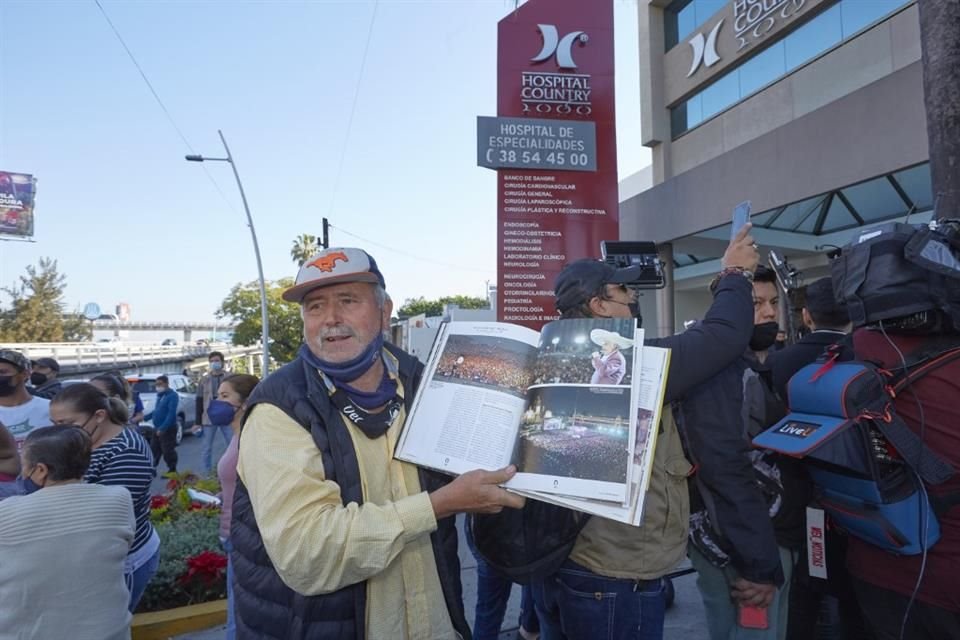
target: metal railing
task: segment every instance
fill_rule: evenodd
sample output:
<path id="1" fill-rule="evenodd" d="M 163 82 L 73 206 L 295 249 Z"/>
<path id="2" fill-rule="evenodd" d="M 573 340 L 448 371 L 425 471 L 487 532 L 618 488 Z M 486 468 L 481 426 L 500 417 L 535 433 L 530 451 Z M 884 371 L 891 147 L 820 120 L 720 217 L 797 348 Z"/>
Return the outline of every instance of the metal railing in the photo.
<path id="1" fill-rule="evenodd" d="M 200 321 L 196 322 L 184 321 L 155 321 L 125 322 L 114 320 L 97 320 L 92 322 L 92 326 L 96 330 L 189 330 L 232 331 L 236 326 L 229 322 L 222 322 Z"/>
<path id="2" fill-rule="evenodd" d="M 128 343 L 0 343 L 0 349 L 10 349 L 21 352 L 27 358 L 33 360 L 44 357 L 51 357 L 58 361 L 62 369 L 82 369 L 86 367 L 106 368 L 112 365 L 119 367 L 132 363 L 165 361 L 170 362 L 185 361 L 204 357 L 214 350 L 221 352 L 228 359 L 259 352 L 259 345 L 239 347 L 235 346 L 204 346 L 186 345 L 166 346 L 149 343 Z"/>

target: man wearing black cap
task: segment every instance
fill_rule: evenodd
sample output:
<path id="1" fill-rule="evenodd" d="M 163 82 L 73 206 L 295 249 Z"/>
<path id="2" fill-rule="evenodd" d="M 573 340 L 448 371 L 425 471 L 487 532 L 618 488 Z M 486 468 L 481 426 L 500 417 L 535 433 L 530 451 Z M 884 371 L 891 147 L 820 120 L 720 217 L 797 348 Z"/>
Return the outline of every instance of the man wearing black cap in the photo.
<path id="1" fill-rule="evenodd" d="M 32 396 L 27 389 L 27 382 L 30 376 L 30 361 L 20 352 L 4 349 L 0 353 L 0 422 L 6 427 L 16 440 L 18 448 L 22 447 L 22 442 L 34 428 L 51 425 L 48 399 Z"/>
<path id="2" fill-rule="evenodd" d="M 681 562 L 685 555 L 689 512 L 687 477 L 692 468 L 685 457 L 677 426 L 668 405 L 660 425 L 649 488 L 645 497 L 643 522 L 639 528 L 597 517 L 589 519 L 577 535 L 568 558 L 557 570 L 544 578 L 534 577 L 532 588 L 543 637 L 571 640 L 662 638 L 665 607 L 665 576 Z M 722 260 L 723 269 L 714 284 L 714 301 L 703 320 L 683 334 L 645 341 L 647 345 L 669 348 L 672 352 L 664 403 L 673 402 L 741 356 L 751 337 L 753 322 L 751 279 L 759 258 L 747 225 L 730 244 Z M 629 286 L 640 276 L 638 268 L 615 269 L 599 260 L 576 260 L 562 271 L 555 284 L 556 304 L 562 318 L 639 318 L 636 291 Z M 474 539 L 483 554 L 496 562 L 517 545 L 517 530 L 530 537 L 523 523 L 513 522 L 511 513 L 499 516 L 479 517 L 476 531 L 488 532 Z M 523 518 L 536 518 L 534 510 L 543 508 L 530 502 Z M 545 571 L 550 560 L 526 557 Z"/>
<path id="3" fill-rule="evenodd" d="M 399 640 L 410 639 L 452 640 L 471 637 L 464 614 L 454 515 L 460 512 L 497 512 L 505 506 L 521 507 L 523 499 L 499 487 L 515 474 L 513 467 L 495 472 L 471 471 L 453 480 L 393 459 L 393 450 L 424 368 L 415 358 L 383 341 L 393 308 L 374 258 L 358 248 L 327 249 L 305 263 L 283 299 L 300 304 L 305 339 L 295 360 L 267 377 L 249 398 L 239 444 L 238 475 L 231 530 L 238 638 Z"/>
<path id="4" fill-rule="evenodd" d="M 62 383 L 58 378 L 60 367 L 59 363 L 53 358 L 40 358 L 32 362 L 32 372 L 30 378 L 31 386 L 30 393 L 35 396 L 47 399 L 53 399 L 62 389 Z"/>

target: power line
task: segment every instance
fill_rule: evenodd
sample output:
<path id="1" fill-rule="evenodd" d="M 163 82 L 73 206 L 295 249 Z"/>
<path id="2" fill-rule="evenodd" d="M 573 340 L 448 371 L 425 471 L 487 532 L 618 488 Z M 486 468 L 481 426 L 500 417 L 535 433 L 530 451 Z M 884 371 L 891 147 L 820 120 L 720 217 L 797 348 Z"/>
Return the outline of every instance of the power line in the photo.
<path id="1" fill-rule="evenodd" d="M 116 27 L 103 7 L 100 0 L 94 0 L 96 4 L 103 16 L 147 86 L 169 121 L 181 139 L 191 152 L 195 152 L 186 137 L 178 126 L 167 108 L 154 88 L 151 82 Z"/>
<path id="2" fill-rule="evenodd" d="M 344 234 L 366 243 L 397 254 L 416 260 L 450 268 L 463 271 L 469 271 L 483 273 L 489 275 L 494 271 L 490 269 L 481 269 L 473 267 L 467 267 L 460 265 L 434 260 L 396 249 L 369 239 L 359 236 L 331 223 L 329 226 Z"/>
<path id="3" fill-rule="evenodd" d="M 371 16 L 359 71 L 353 97 L 345 135 L 331 194 L 330 203 L 328 209 L 328 217 L 333 212 L 345 162 L 345 158 L 351 134 L 356 109 L 372 36 L 378 7 L 378 0 L 375 0 Z"/>
<path id="4" fill-rule="evenodd" d="M 94 1 L 102 15 L 150 91 L 155 100 L 160 107 L 167 119 L 187 148 L 192 154 L 196 153 L 194 149 L 174 119 L 131 50 L 117 28 L 112 21 L 99 0 Z M 205 166 L 201 165 L 204 172 L 222 198 L 231 210 L 237 212 L 215 179 Z"/>

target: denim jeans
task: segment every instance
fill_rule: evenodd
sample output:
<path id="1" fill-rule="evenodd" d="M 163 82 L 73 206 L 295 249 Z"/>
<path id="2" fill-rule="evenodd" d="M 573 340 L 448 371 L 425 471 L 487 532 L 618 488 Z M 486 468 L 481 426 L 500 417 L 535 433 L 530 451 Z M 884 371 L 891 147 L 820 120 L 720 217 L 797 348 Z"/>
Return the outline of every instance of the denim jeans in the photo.
<path id="1" fill-rule="evenodd" d="M 785 579 L 785 585 L 778 590 L 771 605 L 767 610 L 768 628 L 764 630 L 742 628 L 738 623 L 738 608 L 731 598 L 730 587 L 732 581 L 735 577 L 729 567 L 722 569 L 711 564 L 696 548 L 691 545 L 688 552 L 691 561 L 698 574 L 697 585 L 703 599 L 707 621 L 708 630 L 711 640 L 784 640 L 786 636 L 789 605 L 789 595 L 795 558 L 795 554 L 786 548 L 780 547 L 780 557 Z"/>
<path id="2" fill-rule="evenodd" d="M 160 552 L 158 550 L 149 560 L 132 573 L 125 575 L 126 584 L 130 592 L 129 611 L 134 612 L 148 584 L 158 569 Z"/>
<path id="3" fill-rule="evenodd" d="M 568 559 L 555 574 L 532 584 L 532 591 L 541 630 L 541 640 L 662 640 L 665 610 L 665 586 L 662 578 L 644 581 L 610 578 L 598 575 Z"/>
<path id="4" fill-rule="evenodd" d="M 477 596 L 473 634 L 473 640 L 495 640 L 499 637 L 513 585 L 512 581 L 497 574 L 476 551 L 471 538 L 468 534 L 468 544 L 478 563 Z M 533 603 L 532 593 L 529 586 L 523 586 L 522 591 L 520 625 L 528 631 L 535 632 L 539 630 L 539 626 Z"/>
<path id="5" fill-rule="evenodd" d="M 215 437 L 218 432 L 223 435 L 226 444 L 228 445 L 233 436 L 232 428 L 228 425 L 224 426 L 217 426 L 205 425 L 202 427 L 204 435 L 202 444 L 201 461 L 203 471 L 206 475 L 210 475 L 213 471 L 213 448 Z"/>
<path id="6" fill-rule="evenodd" d="M 228 539 L 221 539 L 223 548 L 228 560 L 226 580 L 227 602 L 227 619 L 224 640 L 236 640 L 236 621 L 234 611 L 234 596 L 233 587 L 234 571 L 231 558 L 232 552 L 232 542 Z"/>

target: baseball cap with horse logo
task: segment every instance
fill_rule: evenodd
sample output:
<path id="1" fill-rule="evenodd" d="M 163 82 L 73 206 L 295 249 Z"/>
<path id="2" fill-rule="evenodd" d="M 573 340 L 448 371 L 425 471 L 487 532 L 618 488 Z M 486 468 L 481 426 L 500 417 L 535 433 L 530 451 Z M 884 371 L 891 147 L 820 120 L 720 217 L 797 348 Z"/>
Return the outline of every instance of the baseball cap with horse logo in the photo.
<path id="1" fill-rule="evenodd" d="M 286 290 L 282 295 L 284 300 L 292 302 L 301 302 L 306 295 L 314 289 L 335 284 L 354 282 L 367 282 L 385 287 L 384 279 L 373 257 L 363 250 L 355 248 L 330 248 L 312 256 L 300 269 L 297 275 L 294 286 Z"/>

